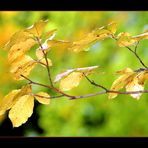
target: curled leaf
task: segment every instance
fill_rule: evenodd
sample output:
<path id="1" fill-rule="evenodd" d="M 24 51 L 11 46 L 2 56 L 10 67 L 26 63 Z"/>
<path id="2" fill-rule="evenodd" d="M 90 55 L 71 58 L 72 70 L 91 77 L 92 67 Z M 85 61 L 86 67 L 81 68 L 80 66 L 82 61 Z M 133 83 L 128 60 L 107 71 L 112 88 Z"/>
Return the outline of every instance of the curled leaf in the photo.
<path id="1" fill-rule="evenodd" d="M 137 41 L 136 39 L 132 38 L 132 37 L 129 33 L 123 32 L 118 35 L 117 45 L 120 47 L 130 46 L 135 44 Z"/>
<path id="2" fill-rule="evenodd" d="M 86 75 L 92 74 L 90 73 L 95 69 L 99 67 L 97 66 L 92 66 L 90 67 L 79 68 L 71 69 L 67 70 L 67 71 L 57 75 L 54 81 L 55 83 L 59 81 L 60 81 L 60 89 L 63 91 L 67 91 L 72 89 L 73 88 L 78 86 L 81 80 L 84 77 L 83 72 Z"/>
<path id="3" fill-rule="evenodd" d="M 144 83 L 148 78 L 148 70 L 146 69 L 142 69 L 134 71 L 129 68 L 126 68 L 126 69 L 116 72 L 122 75 L 114 81 L 111 87 L 111 90 L 115 91 L 119 91 L 121 89 L 125 87 L 127 92 L 131 92 L 144 90 Z M 130 95 L 134 98 L 139 99 L 142 94 L 140 93 L 131 93 Z M 109 99 L 115 98 L 117 95 L 117 93 L 109 93 Z"/>
<path id="4" fill-rule="evenodd" d="M 85 74 L 89 73 L 95 69 L 99 67 L 100 66 L 93 66 L 89 67 L 85 67 L 81 68 L 70 69 L 64 72 L 57 75 L 54 81 L 55 83 L 62 79 L 63 78 L 67 76 L 71 73 L 75 71 L 83 73 L 84 71 Z"/>

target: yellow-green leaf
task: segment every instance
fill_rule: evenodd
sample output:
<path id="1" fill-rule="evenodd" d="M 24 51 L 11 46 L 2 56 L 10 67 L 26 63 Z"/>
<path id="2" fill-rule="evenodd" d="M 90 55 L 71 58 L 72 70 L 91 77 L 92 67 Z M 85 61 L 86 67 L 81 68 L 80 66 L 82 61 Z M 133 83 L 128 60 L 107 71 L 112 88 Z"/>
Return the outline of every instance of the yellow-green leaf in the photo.
<path id="1" fill-rule="evenodd" d="M 21 97 L 20 97 L 18 101 L 16 102 L 14 106 L 12 106 L 11 110 L 9 112 L 9 117 L 13 125 L 13 127 L 18 127 L 20 126 L 27 121 L 30 116 L 31 116 L 33 112 L 34 102 L 34 97 L 29 95 L 25 95 Z"/>
<path id="2" fill-rule="evenodd" d="M 36 100 L 40 103 L 45 104 L 50 104 L 50 95 L 44 92 L 40 92 L 36 94 L 38 96 L 35 96 Z"/>

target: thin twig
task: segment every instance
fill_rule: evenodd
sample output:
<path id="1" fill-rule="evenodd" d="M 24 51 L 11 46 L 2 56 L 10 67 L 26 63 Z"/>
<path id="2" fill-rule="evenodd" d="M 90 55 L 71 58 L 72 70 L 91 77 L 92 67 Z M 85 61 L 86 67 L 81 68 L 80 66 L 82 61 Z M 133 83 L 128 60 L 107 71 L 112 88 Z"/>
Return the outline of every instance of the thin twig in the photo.
<path id="1" fill-rule="evenodd" d="M 38 43 L 44 55 L 45 59 L 47 65 L 46 66 L 48 74 L 49 80 L 52 87 L 53 85 L 53 81 L 52 83 L 51 75 L 49 67 L 49 64 L 47 59 L 47 55 L 44 50 L 38 37 L 36 37 Z"/>
<path id="2" fill-rule="evenodd" d="M 135 51 L 133 51 L 130 47 L 126 46 L 125 46 L 128 50 L 132 52 L 138 59 L 141 64 L 146 68 L 148 68 L 144 63 L 142 60 Z M 137 49 L 136 48 L 136 50 L 137 50 Z"/>
<path id="3" fill-rule="evenodd" d="M 144 63 L 141 58 L 140 58 L 136 52 L 138 47 L 139 42 L 138 42 L 135 48 L 135 51 L 133 51 L 130 47 L 126 46 L 123 45 L 125 44 L 121 44 L 125 47 L 136 56 L 140 63 L 146 68 L 148 68 Z M 112 36 L 112 40 L 113 39 L 117 41 L 118 39 L 114 36 Z"/>
<path id="4" fill-rule="evenodd" d="M 70 95 L 69 95 L 56 88 L 53 86 L 49 86 L 39 83 L 33 81 L 23 75 L 20 76 L 24 77 L 27 81 L 28 80 L 30 84 L 33 84 L 41 86 L 54 90 L 59 93 L 67 97 L 71 98 L 75 97 Z"/>
<path id="5" fill-rule="evenodd" d="M 140 42 L 141 41 L 138 41 L 135 47 L 135 53 L 137 53 L 138 46 Z"/>
<path id="6" fill-rule="evenodd" d="M 83 74 L 88 81 L 93 85 L 101 88 L 105 90 L 106 91 L 108 91 L 108 89 L 103 86 L 96 83 L 88 78 L 85 74 L 84 72 Z"/>
<path id="7" fill-rule="evenodd" d="M 52 96 L 50 96 L 48 97 L 35 94 L 31 94 L 33 95 L 31 96 L 38 97 L 49 99 L 60 98 L 64 96 L 65 95 Z"/>
<path id="8" fill-rule="evenodd" d="M 38 83 L 33 81 L 23 75 L 21 75 L 22 77 L 29 81 L 30 84 L 33 84 L 38 85 L 44 87 L 49 88 L 51 87 L 40 83 Z"/>

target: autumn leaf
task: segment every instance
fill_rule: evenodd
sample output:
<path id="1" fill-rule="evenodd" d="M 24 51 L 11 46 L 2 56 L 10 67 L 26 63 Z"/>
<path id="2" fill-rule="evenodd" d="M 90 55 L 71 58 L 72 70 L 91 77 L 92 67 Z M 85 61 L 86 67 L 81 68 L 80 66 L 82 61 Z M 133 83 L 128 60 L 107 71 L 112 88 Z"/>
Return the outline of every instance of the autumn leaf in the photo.
<path id="1" fill-rule="evenodd" d="M 122 75 L 114 81 L 111 87 L 111 90 L 115 91 L 119 91 L 121 89 L 125 87 L 125 88 L 127 92 L 130 91 L 128 92 L 140 91 L 144 89 L 144 83 L 148 78 L 148 70 L 146 69 L 142 69 L 135 71 L 131 70 L 133 69 L 127 68 L 117 72 L 118 73 Z M 132 94 L 132 93 L 130 94 L 133 98 L 138 99 L 139 99 L 141 95 L 141 93 Z M 115 98 L 117 95 L 117 93 L 109 93 L 109 99 Z"/>
<path id="2" fill-rule="evenodd" d="M 60 83 L 60 90 L 65 91 L 71 90 L 73 88 L 78 86 L 83 76 L 83 74 L 79 72 L 74 72 L 70 74 L 66 77 L 67 78 L 62 79 Z"/>
<path id="3" fill-rule="evenodd" d="M 34 68 L 36 64 L 36 60 L 35 62 L 30 56 L 25 56 L 27 55 L 23 56 L 11 65 L 10 70 L 11 74 L 12 73 L 15 80 L 21 80 L 25 79 L 20 75 L 28 76 L 33 68 Z"/>
<path id="4" fill-rule="evenodd" d="M 60 81 L 60 89 L 63 91 L 67 91 L 72 89 L 73 88 L 78 86 L 81 80 L 84 76 L 83 73 L 87 75 L 90 74 L 91 74 L 91 72 L 95 69 L 99 67 L 97 66 L 91 66 L 93 67 L 88 67 L 80 68 L 70 69 L 65 72 L 62 73 L 57 75 L 54 81 L 55 83 L 59 81 Z"/>
<path id="5" fill-rule="evenodd" d="M 18 90 L 14 90 L 10 92 L 10 93 L 5 96 L 0 104 L 0 115 L 4 114 L 6 110 L 7 111 L 8 110 L 13 106 L 14 102 L 14 97 L 21 91 L 19 88 Z"/>
<path id="6" fill-rule="evenodd" d="M 44 92 L 40 92 L 38 93 L 37 93 L 35 97 L 38 102 L 44 104 L 50 104 L 50 98 L 49 100 L 50 96 L 50 95 Z"/>
<path id="7" fill-rule="evenodd" d="M 132 37 L 129 33 L 123 32 L 119 34 L 117 38 L 118 38 L 117 43 L 118 46 L 121 47 L 129 46 L 133 45 L 138 41 L 136 39 L 132 38 Z"/>
<path id="8" fill-rule="evenodd" d="M 18 127 L 27 121 L 30 116 L 31 116 L 33 112 L 34 102 L 34 97 L 29 95 L 25 95 L 21 97 L 20 97 L 18 101 L 13 105 L 9 113 L 9 117 L 12 122 L 13 126 L 14 127 Z"/>
<path id="9" fill-rule="evenodd" d="M 103 40 L 108 37 L 110 37 L 110 35 L 112 35 L 116 32 L 116 28 L 117 24 L 115 23 L 111 23 L 109 24 L 106 26 L 105 26 L 98 28 L 94 29 L 93 31 L 89 33 L 81 39 L 77 41 L 74 41 L 70 47 L 68 49 L 75 52 L 85 51 L 90 46 L 98 41 Z"/>
<path id="10" fill-rule="evenodd" d="M 2 100 L 0 104 L 0 115 L 1 115 L 3 114 L 13 106 L 21 96 L 25 95 L 32 92 L 31 84 L 30 86 L 29 84 L 24 86 L 20 89 L 14 90 L 13 90 L 5 96 Z"/>
<path id="11" fill-rule="evenodd" d="M 148 39 L 148 32 L 143 33 L 135 36 L 131 36 L 130 34 L 126 32 L 123 32 L 119 34 L 117 38 L 118 38 L 117 43 L 119 47 L 122 47 L 135 45 L 135 43 L 136 43 L 143 39 Z"/>
<path id="12" fill-rule="evenodd" d="M 30 33 L 34 35 L 32 36 L 39 37 L 42 35 L 43 31 L 43 29 L 44 31 L 46 24 L 47 26 L 48 20 L 45 21 L 41 20 L 35 23 L 35 24 L 31 26 L 26 29 L 27 30 L 25 31 Z"/>
<path id="13" fill-rule="evenodd" d="M 57 75 L 54 81 L 54 83 L 58 82 L 58 81 L 67 76 L 71 73 L 75 71 L 83 73 L 84 71 L 85 75 L 87 73 L 89 73 L 95 69 L 99 67 L 100 66 L 92 66 L 90 67 L 86 67 L 80 68 L 70 69 L 64 72 Z"/>

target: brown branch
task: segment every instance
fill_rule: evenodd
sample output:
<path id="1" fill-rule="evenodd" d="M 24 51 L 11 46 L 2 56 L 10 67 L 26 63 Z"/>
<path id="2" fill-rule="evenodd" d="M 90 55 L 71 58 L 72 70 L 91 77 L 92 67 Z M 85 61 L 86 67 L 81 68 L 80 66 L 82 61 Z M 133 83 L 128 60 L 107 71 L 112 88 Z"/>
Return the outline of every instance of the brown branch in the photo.
<path id="1" fill-rule="evenodd" d="M 45 59 L 47 65 L 46 66 L 48 74 L 49 80 L 52 87 L 53 85 L 53 81 L 52 83 L 51 75 L 49 67 L 49 64 L 47 59 L 47 55 L 44 50 L 38 37 L 36 37 L 38 43 L 44 55 Z"/>
<path id="2" fill-rule="evenodd" d="M 131 51 L 137 58 L 141 64 L 142 64 L 145 68 L 148 68 L 144 63 L 141 58 L 138 56 L 138 54 L 130 48 L 131 47 L 125 46 L 128 50 Z M 137 48 L 137 47 L 136 47 Z M 136 50 L 137 50 L 137 49 Z"/>
<path id="3" fill-rule="evenodd" d="M 95 96 L 102 95 L 103 94 L 114 93 L 128 95 L 129 94 L 133 94 L 144 93 L 148 93 L 148 90 L 136 91 L 132 91 L 124 92 L 118 91 L 108 90 L 106 91 L 102 92 L 104 91 L 100 92 L 94 93 L 78 96 L 76 96 L 70 99 L 81 99 L 90 97 Z"/>
<path id="4" fill-rule="evenodd" d="M 22 77 L 29 81 L 30 84 L 33 84 L 38 85 L 44 87 L 49 88 L 51 87 L 40 83 L 38 83 L 33 81 L 23 75 L 21 75 Z"/>
<path id="5" fill-rule="evenodd" d="M 139 61 L 142 65 L 143 67 L 148 68 L 144 63 L 140 57 L 138 56 L 137 51 L 139 43 L 139 41 L 138 41 L 135 47 L 135 48 L 134 52 L 130 47 L 126 46 L 123 45 L 125 44 L 121 44 L 125 47 L 136 56 Z M 117 37 L 113 36 L 112 35 L 112 39 L 116 40 L 117 41 L 118 40 Z"/>
<path id="6" fill-rule="evenodd" d="M 49 99 L 60 98 L 64 96 L 65 95 L 54 96 L 50 96 L 48 97 L 35 94 L 31 94 L 33 95 L 31 96 L 38 97 Z"/>
<path id="7" fill-rule="evenodd" d="M 22 77 L 29 81 L 30 84 L 33 84 L 37 85 L 48 88 L 54 90 L 59 93 L 67 97 L 71 98 L 75 97 L 70 95 L 69 95 L 54 87 L 55 86 L 50 86 L 39 83 L 33 81 L 23 75 L 21 75 Z"/>
<path id="8" fill-rule="evenodd" d="M 124 94 L 128 95 L 129 94 L 133 94 L 144 93 L 148 93 L 148 90 L 132 91 L 125 92 L 110 90 L 106 88 L 103 86 L 99 85 L 95 83 L 95 86 L 102 86 L 100 87 L 106 91 L 104 91 L 100 92 L 102 91 L 95 93 L 91 93 L 84 95 L 77 96 L 73 96 L 66 94 L 58 89 L 54 87 L 49 86 L 35 82 L 34 82 L 28 78 L 22 75 L 20 75 L 30 82 L 30 84 L 33 84 L 41 86 L 48 88 L 49 88 L 56 91 L 57 92 L 63 94 L 59 96 L 55 96 L 49 97 L 51 98 L 57 98 L 64 97 L 64 96 L 69 98 L 70 99 L 79 99 L 86 98 L 99 95 L 111 93 Z M 87 76 L 88 80 L 92 81 L 88 78 Z M 47 98 L 49 99 L 49 98 L 48 96 Z M 40 97 L 39 94 L 38 96 Z"/>
<path id="9" fill-rule="evenodd" d="M 84 72 L 83 74 L 88 81 L 93 85 L 99 87 L 103 89 L 107 92 L 109 90 L 103 86 L 96 83 L 88 78 L 85 74 Z"/>

